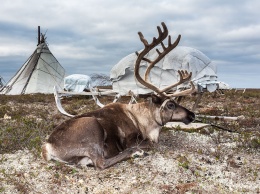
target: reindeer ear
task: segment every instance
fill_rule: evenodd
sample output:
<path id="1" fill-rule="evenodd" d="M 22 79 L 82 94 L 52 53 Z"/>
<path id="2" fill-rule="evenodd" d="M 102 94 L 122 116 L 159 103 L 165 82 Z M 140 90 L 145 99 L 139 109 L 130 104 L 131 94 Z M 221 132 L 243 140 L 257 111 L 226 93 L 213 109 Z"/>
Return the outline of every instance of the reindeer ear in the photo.
<path id="1" fill-rule="evenodd" d="M 161 104 L 162 103 L 162 99 L 158 96 L 154 94 L 151 95 L 152 98 L 152 102 L 156 104 Z"/>

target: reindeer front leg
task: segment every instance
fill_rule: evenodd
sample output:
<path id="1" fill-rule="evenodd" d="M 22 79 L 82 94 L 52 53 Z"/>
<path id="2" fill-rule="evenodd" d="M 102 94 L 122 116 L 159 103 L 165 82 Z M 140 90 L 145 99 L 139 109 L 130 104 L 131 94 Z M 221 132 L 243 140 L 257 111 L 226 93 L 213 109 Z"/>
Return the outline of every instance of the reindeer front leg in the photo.
<path id="1" fill-rule="evenodd" d="M 125 150 L 121 152 L 117 155 L 111 158 L 105 159 L 103 159 L 102 163 L 98 163 L 95 165 L 97 165 L 96 167 L 100 169 L 105 169 L 114 165 L 119 162 L 126 160 L 130 158 L 137 152 L 143 152 L 142 150 L 136 147 L 132 147 L 134 148 L 128 148 Z"/>

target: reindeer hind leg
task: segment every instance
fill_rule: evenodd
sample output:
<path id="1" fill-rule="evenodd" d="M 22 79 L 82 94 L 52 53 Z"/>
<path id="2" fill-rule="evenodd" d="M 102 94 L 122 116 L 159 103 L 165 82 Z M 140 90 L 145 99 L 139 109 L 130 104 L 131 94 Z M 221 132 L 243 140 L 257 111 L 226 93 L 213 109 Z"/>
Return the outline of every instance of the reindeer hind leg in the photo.
<path id="1" fill-rule="evenodd" d="M 54 160 L 65 163 L 67 163 L 69 162 L 62 159 L 56 154 L 55 150 L 52 145 L 53 144 L 47 143 L 46 143 L 42 146 L 42 150 L 41 154 L 42 158 L 46 161 Z"/>

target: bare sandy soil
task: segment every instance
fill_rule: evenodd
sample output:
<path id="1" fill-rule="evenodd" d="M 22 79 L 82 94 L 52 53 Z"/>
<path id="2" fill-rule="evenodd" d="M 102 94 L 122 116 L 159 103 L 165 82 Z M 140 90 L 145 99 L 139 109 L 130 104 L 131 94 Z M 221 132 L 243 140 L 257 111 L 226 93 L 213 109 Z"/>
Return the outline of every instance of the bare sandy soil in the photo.
<path id="1" fill-rule="evenodd" d="M 112 167 L 102 171 L 96 170 L 92 167 L 81 167 L 71 166 L 56 162 L 46 162 L 42 160 L 38 152 L 33 149 L 29 149 L 25 146 L 21 146 L 20 149 L 13 149 L 8 152 L 6 148 L 2 144 L 0 158 L 0 193 L 40 193 L 44 194 L 53 193 L 166 193 L 260 193 L 260 169 L 259 134 L 260 129 L 259 114 L 260 101 L 258 96 L 242 96 L 240 100 L 234 101 L 233 98 L 232 93 L 230 96 L 213 98 L 207 98 L 202 105 L 199 106 L 198 112 L 206 114 L 232 116 L 244 115 L 245 120 L 241 121 L 234 121 L 230 123 L 220 121 L 215 124 L 234 130 L 234 132 L 228 132 L 215 127 L 211 126 L 198 130 L 193 129 L 189 131 L 178 129 L 163 129 L 158 146 L 149 152 L 147 156 L 138 157 L 119 163 Z M 58 118 L 58 113 L 53 103 L 47 102 L 34 102 L 33 104 L 41 110 L 46 110 L 51 114 L 50 118 L 44 118 L 45 122 L 49 122 L 51 118 L 55 118 L 54 123 L 60 123 L 65 117 Z M 11 116 L 11 118 L 1 118 L 1 130 L 8 131 L 6 121 L 10 122 L 15 119 Z M 250 115 L 243 106 L 249 106 L 256 107 L 254 113 L 258 110 L 258 114 Z M 37 120 L 43 120 L 43 118 L 31 112 L 30 117 L 34 117 Z M 6 107 L 10 102 L 0 104 Z M 68 106 L 70 102 L 66 102 L 65 106 Z M 45 140 L 41 136 L 41 143 Z M 1 139 L 0 143 L 7 143 Z M 89 106 L 85 105 L 85 111 Z M 10 116 L 11 112 L 6 111 Z M 17 103 L 13 106 L 19 106 Z M 241 96 L 241 92 L 237 94 Z"/>

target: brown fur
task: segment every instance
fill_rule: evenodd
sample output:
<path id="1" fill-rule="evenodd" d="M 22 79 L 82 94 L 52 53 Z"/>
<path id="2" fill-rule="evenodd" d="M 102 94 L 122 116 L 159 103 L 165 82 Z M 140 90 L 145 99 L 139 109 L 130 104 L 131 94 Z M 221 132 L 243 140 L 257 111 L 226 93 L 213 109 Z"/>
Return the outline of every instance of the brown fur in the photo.
<path id="1" fill-rule="evenodd" d="M 43 148 L 42 155 L 45 160 L 55 159 L 70 163 L 87 165 L 86 160 L 90 159 L 91 163 L 98 168 L 103 169 L 130 157 L 135 152 L 141 149 L 148 149 L 154 142 L 158 143 L 159 133 L 161 128 L 166 122 L 173 121 L 182 121 L 185 123 L 193 122 L 195 114 L 178 105 L 173 100 L 167 100 L 164 107 L 161 107 L 164 101 L 164 100 L 158 97 L 153 97 L 152 102 L 147 102 L 129 105 L 127 104 L 116 103 L 110 104 L 98 110 L 83 114 L 70 119 L 58 126 L 50 136 Z"/>

